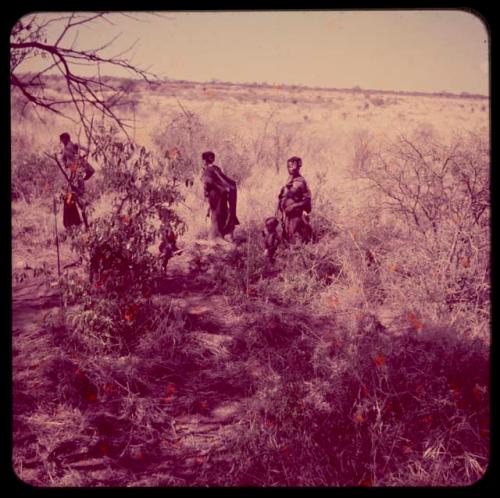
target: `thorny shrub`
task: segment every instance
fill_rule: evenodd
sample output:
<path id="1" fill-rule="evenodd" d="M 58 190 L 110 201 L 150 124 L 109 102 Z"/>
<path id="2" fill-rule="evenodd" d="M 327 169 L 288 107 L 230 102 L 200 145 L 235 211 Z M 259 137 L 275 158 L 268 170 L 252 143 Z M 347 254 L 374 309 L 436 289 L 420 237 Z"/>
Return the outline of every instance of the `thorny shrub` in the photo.
<path id="1" fill-rule="evenodd" d="M 406 296 L 404 307 L 412 300 L 414 308 L 431 309 L 436 319 L 451 317 L 454 322 L 461 316 L 467 321 L 478 321 L 473 318 L 489 314 L 490 266 L 489 233 L 490 211 L 489 145 L 482 132 L 456 137 L 449 143 L 444 142 L 431 130 L 423 128 L 408 137 L 402 135 L 390 142 L 373 143 L 367 134 L 359 135 L 354 158 L 356 177 L 367 181 L 375 194 L 371 201 L 371 208 L 375 212 L 383 209 L 383 219 L 380 225 L 392 225 L 399 233 L 398 240 L 394 238 L 387 239 L 379 247 L 378 260 L 382 282 L 388 300 L 397 301 Z"/>

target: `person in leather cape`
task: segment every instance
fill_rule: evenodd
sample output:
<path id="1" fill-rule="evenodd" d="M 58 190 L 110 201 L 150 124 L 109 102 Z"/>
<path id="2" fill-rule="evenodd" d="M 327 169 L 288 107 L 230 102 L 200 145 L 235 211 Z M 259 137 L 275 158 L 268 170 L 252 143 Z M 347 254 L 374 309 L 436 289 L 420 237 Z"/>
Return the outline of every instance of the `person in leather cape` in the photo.
<path id="1" fill-rule="evenodd" d="M 224 238 L 228 233 L 233 241 L 233 233 L 236 225 L 240 225 L 236 214 L 237 196 L 237 187 L 235 181 L 223 173 L 219 166 L 214 164 L 215 158 L 215 154 L 211 151 L 206 151 L 202 155 L 204 166 L 203 176 L 204 194 L 209 204 L 207 215 L 211 218 L 210 238 Z"/>

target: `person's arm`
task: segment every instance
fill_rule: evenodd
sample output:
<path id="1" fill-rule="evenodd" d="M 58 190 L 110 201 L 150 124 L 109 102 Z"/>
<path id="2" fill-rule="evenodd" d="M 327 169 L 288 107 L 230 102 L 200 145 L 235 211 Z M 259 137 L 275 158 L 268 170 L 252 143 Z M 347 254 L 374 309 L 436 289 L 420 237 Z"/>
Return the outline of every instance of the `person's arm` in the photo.
<path id="1" fill-rule="evenodd" d="M 211 207 L 210 197 L 210 193 L 213 189 L 214 188 L 213 181 L 213 176 L 211 171 L 207 169 L 204 171 L 203 178 L 203 184 L 204 196 L 205 198 L 208 202 L 208 206 L 207 210 L 206 217 L 210 217 Z"/>
<path id="2" fill-rule="evenodd" d="M 85 175 L 84 180 L 86 181 L 95 173 L 95 169 L 89 164 L 87 160 L 84 159 L 82 162 L 83 162 L 84 169 L 85 171 Z"/>
<path id="3" fill-rule="evenodd" d="M 278 217 L 279 213 L 283 211 L 282 206 L 282 202 L 284 194 L 285 188 L 286 187 L 282 187 L 278 196 L 278 200 L 277 207 L 275 212 L 275 216 Z"/>
<path id="4" fill-rule="evenodd" d="M 307 212 L 307 213 L 311 212 L 312 206 L 312 198 L 311 193 L 308 187 L 306 182 L 304 180 L 303 186 L 304 190 L 303 193 L 302 202 L 303 210 Z"/>
<path id="5" fill-rule="evenodd" d="M 211 186 L 212 182 L 210 173 L 206 170 L 203 174 L 203 188 L 205 200 L 209 198 L 209 193 L 211 189 Z"/>
<path id="6" fill-rule="evenodd" d="M 309 188 L 304 180 L 295 180 L 292 187 L 291 192 L 291 196 L 300 198 L 300 200 L 294 202 L 288 205 L 285 209 L 285 213 L 289 214 L 295 211 L 301 210 L 310 211 L 311 201 L 311 194 Z"/>
<path id="7" fill-rule="evenodd" d="M 62 164 L 67 168 L 70 162 L 70 159 L 66 146 L 63 146 L 62 150 L 59 152 L 59 156 Z"/>
<path id="8" fill-rule="evenodd" d="M 217 189 L 222 192 L 228 192 L 233 189 L 236 189 L 236 182 L 227 176 L 217 167 L 213 167 L 213 179 Z"/>

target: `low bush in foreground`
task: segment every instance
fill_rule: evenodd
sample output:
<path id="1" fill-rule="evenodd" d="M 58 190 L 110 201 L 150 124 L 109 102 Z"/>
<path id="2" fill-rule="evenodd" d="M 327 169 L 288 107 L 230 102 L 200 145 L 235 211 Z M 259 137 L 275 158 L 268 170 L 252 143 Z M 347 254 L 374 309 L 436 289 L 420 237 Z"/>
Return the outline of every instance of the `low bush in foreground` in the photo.
<path id="1" fill-rule="evenodd" d="M 222 485 L 311 486 L 368 486 L 419 485 L 458 486 L 470 484 L 482 477 L 488 464 L 489 440 L 489 382 L 488 349 L 483 342 L 459 336 L 451 329 L 432 327 L 418 332 L 409 329 L 390 339 L 384 332 L 374 336 L 372 331 L 352 335 L 335 326 L 319 336 L 301 326 L 290 316 L 275 314 L 272 319 L 273 327 L 265 327 L 266 333 L 255 340 L 258 329 L 240 338 L 238 354 L 247 347 L 250 357 L 275 358 L 268 365 L 267 375 L 261 377 L 255 410 L 249 411 L 244 421 L 245 430 L 228 451 L 233 456 L 227 464 L 212 469 L 199 481 Z M 293 334 L 294 324 L 302 331 Z"/>

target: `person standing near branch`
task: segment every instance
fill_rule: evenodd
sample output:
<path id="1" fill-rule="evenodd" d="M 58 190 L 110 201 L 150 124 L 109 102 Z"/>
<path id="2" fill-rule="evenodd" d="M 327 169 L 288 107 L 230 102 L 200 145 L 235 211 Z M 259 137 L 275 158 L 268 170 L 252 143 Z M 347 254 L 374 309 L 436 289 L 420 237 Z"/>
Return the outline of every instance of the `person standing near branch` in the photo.
<path id="1" fill-rule="evenodd" d="M 211 220 L 210 238 L 224 238 L 228 233 L 233 241 L 234 227 L 240 223 L 236 215 L 237 191 L 236 182 L 223 173 L 218 166 L 214 164 L 215 159 L 215 155 L 212 151 L 207 151 L 202 154 L 202 159 L 204 164 L 203 179 L 205 197 L 208 201 L 209 205 L 207 216 L 210 216 Z"/>
<path id="2" fill-rule="evenodd" d="M 311 197 L 311 193 L 304 178 L 300 174 L 300 169 L 302 165 L 301 158 L 294 156 L 287 160 L 287 168 L 290 175 L 286 184 L 281 190 L 278 199 L 278 204 L 277 211 L 281 212 L 282 223 L 283 227 L 283 238 L 289 242 L 293 242 L 296 233 L 301 237 L 302 242 L 306 243 L 311 240 L 312 233 L 312 229 L 309 222 L 308 215 L 312 211 Z"/>
<path id="3" fill-rule="evenodd" d="M 63 165 L 68 169 L 70 173 L 68 177 L 69 187 L 64 200 L 64 226 L 67 227 L 81 224 L 80 217 L 76 205 L 80 209 L 85 228 L 87 231 L 89 226 L 86 210 L 88 204 L 85 198 L 85 182 L 94 174 L 95 170 L 88 162 L 85 156 L 80 156 L 80 149 L 89 154 L 87 149 L 72 142 L 69 134 L 65 132 L 60 135 L 60 141 L 63 146 L 61 157 Z"/>

